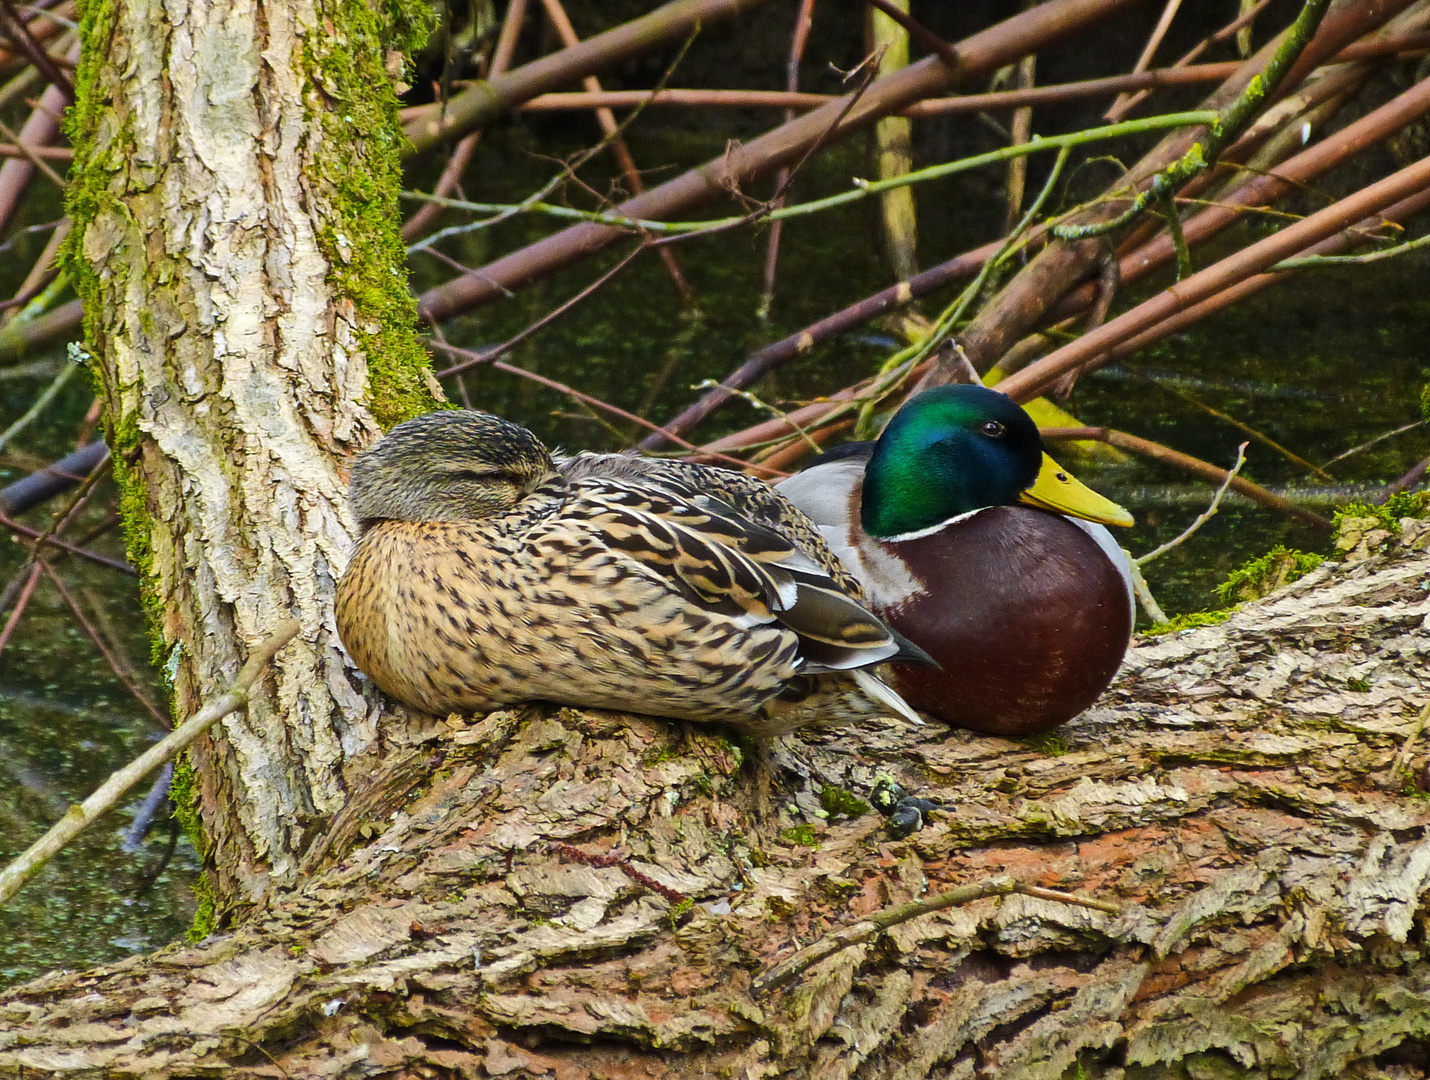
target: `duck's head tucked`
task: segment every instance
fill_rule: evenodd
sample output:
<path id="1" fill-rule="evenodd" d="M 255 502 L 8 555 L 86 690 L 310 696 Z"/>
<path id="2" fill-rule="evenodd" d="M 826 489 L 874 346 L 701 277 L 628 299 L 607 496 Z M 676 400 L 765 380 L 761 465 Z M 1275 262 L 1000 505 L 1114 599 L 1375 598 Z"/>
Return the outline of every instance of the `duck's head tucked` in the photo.
<path id="1" fill-rule="evenodd" d="M 1036 424 L 1018 404 L 1000 392 L 977 385 L 950 385 L 926 391 L 907 403 L 888 424 L 872 454 L 864 476 L 861 522 L 868 535 L 885 539 L 913 534 L 987 507 L 1023 503 L 1107 524 L 1130 525 L 1133 520 L 1125 510 L 1082 485 L 1045 453 Z"/>
<path id="2" fill-rule="evenodd" d="M 351 509 L 363 529 L 380 520 L 430 522 L 475 520 L 509 510 L 555 472 L 550 453 L 528 430 L 499 417 L 474 410 L 446 410 L 426 414 L 400 424 L 356 459 L 352 467 L 349 495 Z"/>

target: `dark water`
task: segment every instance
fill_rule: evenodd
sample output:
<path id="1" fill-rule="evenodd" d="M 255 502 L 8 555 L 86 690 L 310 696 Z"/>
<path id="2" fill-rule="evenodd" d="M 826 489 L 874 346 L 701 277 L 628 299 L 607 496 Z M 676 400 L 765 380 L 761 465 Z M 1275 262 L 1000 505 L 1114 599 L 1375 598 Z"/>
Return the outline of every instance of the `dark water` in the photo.
<path id="1" fill-rule="evenodd" d="M 1084 423 L 1113 426 L 1229 466 L 1244 434 L 1196 405 L 1211 406 L 1316 463 L 1419 418 L 1419 394 L 1430 373 L 1425 256 L 1299 277 L 1080 384 L 1068 406 Z M 769 321 L 757 319 L 765 233 L 740 231 L 678 245 L 678 257 L 700 301 L 697 312 L 685 311 L 658 260 L 648 254 L 594 298 L 514 351 L 506 360 L 660 421 L 697 397 L 695 383 L 727 374 L 750 352 L 888 284 L 870 203 L 788 223 L 785 229 L 775 301 Z M 149 746 L 161 730 L 116 679 L 52 588 L 43 582 L 0 659 L 0 862 L 7 861 L 113 770 Z M 100 822 L 0 912 L 0 985 L 49 970 L 109 961 L 181 936 L 192 917 L 195 856 L 183 839 L 158 875 L 171 836 L 162 821 L 137 855 L 121 852 L 119 838 L 143 792 Z M 1172 614 L 1215 605 L 1211 591 L 1231 569 L 1276 543 L 1326 551 L 1326 536 L 1232 498 L 1206 529 L 1145 570 L 1156 595 Z M 451 396 L 512 417 L 568 448 L 631 445 L 641 433 L 521 378 L 484 370 L 447 385 Z M 587 118 L 546 116 L 487 132 L 464 190 L 485 201 L 520 199 L 552 172 L 551 158 L 587 146 L 594 131 Z M 1130 459 L 1117 464 L 1072 462 L 1082 477 L 1131 508 L 1139 520 L 1125 541 L 1134 554 L 1146 551 L 1182 530 L 1206 505 L 1212 487 L 1165 467 Z M 1424 428 L 1397 435 L 1328 469 L 1336 483 L 1327 486 L 1272 450 L 1253 442 L 1245 475 L 1273 488 L 1301 490 L 1323 515 L 1338 501 L 1394 479 L 1430 450 Z M 993 237 L 1001 221 L 1001 171 L 989 170 L 919 188 L 921 262 L 925 267 Z M 654 113 L 632 132 L 632 151 L 655 183 L 719 153 L 731 131 L 754 134 L 769 115 Z M 755 388 L 761 399 L 782 405 L 841 388 L 871 372 L 891 350 L 888 328 L 873 326 L 823 346 Z M 579 290 L 599 272 L 588 264 L 446 327 L 454 344 L 501 342 Z M 156 697 L 159 679 L 144 666 L 148 647 L 132 579 L 66 559 L 59 570 L 105 617 Z M 0 457 L 2 482 L 68 452 L 93 394 L 76 378 L 39 422 Z M 850 177 L 870 174 L 865 146 L 856 142 L 830 151 L 805 167 L 793 192 L 799 201 L 847 188 Z M 552 230 L 543 220 L 525 218 L 445 244 L 444 250 L 472 267 Z M 919 151 L 935 161 L 992 148 L 997 134 L 965 118 L 919 127 Z M 0 427 L 14 421 L 48 383 L 47 376 L 0 380 Z M 709 439 L 765 418 L 754 406 L 736 402 L 697 434 Z M 7 295 L 44 244 L 43 235 L 18 243 L 0 287 Z M 712 46 L 681 85 L 722 85 L 722 51 Z M 445 266 L 420 254 L 412 262 L 419 291 L 448 277 Z M 768 58 L 740 61 L 763 72 L 759 85 L 781 85 L 777 49 Z M 16 571 L 25 550 L 0 545 L 0 584 Z M 657 75 L 634 65 L 607 85 L 648 85 Z M 1344 191 L 1365 177 L 1352 168 L 1322 185 L 1327 192 Z M 1038 122 L 1041 130 L 1067 129 L 1092 120 L 1072 114 Z M 613 182 L 599 159 L 583 174 L 598 192 Z M 1127 69 L 1132 58 L 1109 53 L 1105 73 Z M 951 290 L 919 305 L 930 316 L 951 298 Z M 28 523 L 43 529 L 54 506 L 29 513 Z M 36 205 L 29 220 L 57 216 L 57 206 Z M 120 555 L 113 532 L 92 545 Z M 97 524 L 113 494 L 103 490 L 92 518 Z M 814 88 L 835 89 L 839 80 L 825 71 Z M 422 171 L 410 181 L 429 190 L 434 176 Z M 1361 167 L 1384 171 L 1394 163 L 1377 157 Z M 1030 184 L 1036 188 L 1046 163 L 1034 163 Z"/>

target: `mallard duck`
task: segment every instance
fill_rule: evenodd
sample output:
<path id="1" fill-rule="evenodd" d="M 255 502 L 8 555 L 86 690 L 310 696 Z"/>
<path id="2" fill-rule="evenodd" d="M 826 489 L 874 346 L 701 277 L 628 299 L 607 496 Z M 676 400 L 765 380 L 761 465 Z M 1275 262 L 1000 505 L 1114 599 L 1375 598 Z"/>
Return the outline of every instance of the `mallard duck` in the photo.
<path id="1" fill-rule="evenodd" d="M 923 671 L 896 664 L 890 683 L 914 706 L 960 726 L 997 734 L 1028 734 L 1064 722 L 1088 707 L 1115 675 L 1128 643 L 1134 615 L 1131 580 L 1124 554 L 1102 523 L 1129 526 L 1134 522 L 1128 512 L 1082 485 L 1045 453 L 1037 427 L 1025 411 L 1004 394 L 977 385 L 951 385 L 928 390 L 910 399 L 892 418 L 876 443 L 856 443 L 837 448 L 779 486 L 778 491 L 813 518 L 833 550 L 861 583 L 869 608 L 929 653 L 940 667 Z"/>
<path id="2" fill-rule="evenodd" d="M 430 413 L 399 425 L 353 462 L 348 499 L 361 535 L 336 592 L 338 634 L 355 662 L 386 694 L 427 713 L 480 712 L 533 699 L 699 721 L 722 721 L 763 737 L 809 723 L 898 714 L 919 720 L 909 706 L 865 669 L 889 659 L 929 660 L 858 603 L 859 588 L 805 517 L 761 481 L 720 469 L 613 454 L 552 455 L 528 430 L 491 414 L 456 410 Z"/>

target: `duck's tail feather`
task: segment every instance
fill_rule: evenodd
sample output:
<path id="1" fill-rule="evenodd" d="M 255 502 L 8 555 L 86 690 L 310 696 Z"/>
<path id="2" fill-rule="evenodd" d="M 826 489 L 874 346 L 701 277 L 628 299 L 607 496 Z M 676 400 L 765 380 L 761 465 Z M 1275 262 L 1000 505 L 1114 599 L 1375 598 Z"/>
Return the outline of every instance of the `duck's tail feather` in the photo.
<path id="1" fill-rule="evenodd" d="M 856 669 L 849 672 L 859 687 L 867 696 L 892 710 L 894 714 L 901 716 L 917 725 L 925 724 L 917 713 L 899 694 L 866 670 Z"/>

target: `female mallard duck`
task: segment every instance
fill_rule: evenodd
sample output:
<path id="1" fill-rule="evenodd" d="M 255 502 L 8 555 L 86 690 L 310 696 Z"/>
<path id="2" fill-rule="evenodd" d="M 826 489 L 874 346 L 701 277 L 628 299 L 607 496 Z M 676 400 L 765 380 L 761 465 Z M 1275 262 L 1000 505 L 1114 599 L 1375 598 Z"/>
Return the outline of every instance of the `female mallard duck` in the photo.
<path id="1" fill-rule="evenodd" d="M 426 713 L 481 712 L 534 699 L 701 721 L 722 720 L 758 735 L 772 735 L 808 723 L 901 713 L 917 722 L 917 714 L 863 668 L 894 658 L 929 661 L 857 602 L 858 588 L 806 518 L 762 482 L 723 470 L 608 453 L 555 458 L 528 430 L 477 411 L 440 411 L 400 424 L 352 465 L 349 499 L 362 534 L 336 592 L 338 635 L 356 663 L 386 693 Z"/>
<path id="2" fill-rule="evenodd" d="M 1086 709 L 1109 683 L 1124 656 L 1133 621 L 1131 578 L 1121 549 L 1101 524 L 1132 525 L 1128 512 L 1074 480 L 1044 452 L 1036 425 L 1021 407 L 996 390 L 973 385 L 949 385 L 910 398 L 876 441 L 839 447 L 779 486 L 779 492 L 809 515 L 861 585 L 870 608 L 933 657 L 940 667 L 921 671 L 899 664 L 890 683 L 915 706 L 960 726 L 996 734 L 1025 734 L 1057 725 Z"/>

